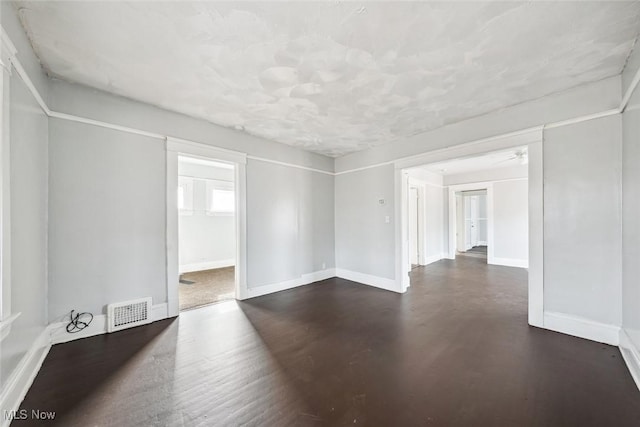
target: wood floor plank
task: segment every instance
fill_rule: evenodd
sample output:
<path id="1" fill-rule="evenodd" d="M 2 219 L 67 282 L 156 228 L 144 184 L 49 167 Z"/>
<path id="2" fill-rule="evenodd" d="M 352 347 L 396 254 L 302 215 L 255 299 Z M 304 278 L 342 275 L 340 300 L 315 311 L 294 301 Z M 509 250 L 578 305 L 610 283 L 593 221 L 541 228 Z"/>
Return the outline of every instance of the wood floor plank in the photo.
<path id="1" fill-rule="evenodd" d="M 527 326 L 527 272 L 521 269 L 486 265 L 482 259 L 460 258 L 456 261 L 445 260 L 412 270 L 412 285 L 404 296 L 339 279 L 330 279 L 319 283 L 242 302 L 226 302 L 182 313 L 179 319 L 158 322 L 146 326 L 54 346 L 21 407 L 57 412 L 54 424 L 65 426 L 354 426 L 640 426 L 640 393 L 627 371 L 618 348 Z M 15 425 L 38 423 L 26 420 Z"/>

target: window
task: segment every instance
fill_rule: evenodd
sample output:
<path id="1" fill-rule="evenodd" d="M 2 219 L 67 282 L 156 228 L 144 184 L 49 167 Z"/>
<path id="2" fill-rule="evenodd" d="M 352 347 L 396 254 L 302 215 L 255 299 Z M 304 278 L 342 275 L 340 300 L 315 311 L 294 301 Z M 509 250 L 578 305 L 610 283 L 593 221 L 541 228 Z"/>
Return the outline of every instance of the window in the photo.
<path id="1" fill-rule="evenodd" d="M 194 197 L 193 196 L 194 181 L 192 178 L 180 176 L 178 180 L 178 197 L 177 195 L 178 208 L 180 215 L 192 215 L 194 210 L 193 201 Z"/>
<path id="2" fill-rule="evenodd" d="M 233 183 L 220 181 L 207 181 L 206 190 L 207 194 L 206 211 L 208 215 L 233 215 L 235 212 L 235 193 L 233 187 Z"/>

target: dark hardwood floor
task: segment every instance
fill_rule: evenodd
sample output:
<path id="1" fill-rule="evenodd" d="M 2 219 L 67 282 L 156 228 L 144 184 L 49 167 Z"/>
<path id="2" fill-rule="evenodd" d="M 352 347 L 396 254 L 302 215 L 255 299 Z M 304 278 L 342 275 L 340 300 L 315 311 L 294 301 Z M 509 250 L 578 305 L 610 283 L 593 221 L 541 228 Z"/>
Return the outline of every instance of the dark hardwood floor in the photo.
<path id="1" fill-rule="evenodd" d="M 445 260 L 412 271 L 412 287 L 404 296 L 339 279 L 335 279 L 239 303 L 226 302 L 182 313 L 179 319 L 157 322 L 151 325 L 54 346 L 21 407 L 57 412 L 55 423 L 64 426 L 348 426 L 640 426 L 640 394 L 626 368 L 617 348 L 527 326 L 526 270 L 488 265 L 482 259 L 460 258 L 456 261 Z"/>

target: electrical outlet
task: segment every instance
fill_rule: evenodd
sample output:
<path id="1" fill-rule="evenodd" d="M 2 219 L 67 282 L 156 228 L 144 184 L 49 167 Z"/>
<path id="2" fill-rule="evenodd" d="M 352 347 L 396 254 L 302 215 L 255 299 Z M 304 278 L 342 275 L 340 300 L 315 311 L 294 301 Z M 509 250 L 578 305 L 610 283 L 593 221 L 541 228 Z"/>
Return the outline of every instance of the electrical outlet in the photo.
<path id="1" fill-rule="evenodd" d="M 326 269 L 326 264 L 324 261 L 322 264 L 322 268 L 323 270 Z"/>

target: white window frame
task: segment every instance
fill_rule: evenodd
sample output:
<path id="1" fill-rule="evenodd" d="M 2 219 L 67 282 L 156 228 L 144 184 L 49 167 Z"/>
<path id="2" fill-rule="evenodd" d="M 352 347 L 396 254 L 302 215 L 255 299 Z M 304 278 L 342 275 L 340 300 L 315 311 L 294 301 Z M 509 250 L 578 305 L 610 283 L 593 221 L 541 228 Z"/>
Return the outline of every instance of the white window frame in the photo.
<path id="1" fill-rule="evenodd" d="M 0 342 L 9 335 L 12 323 L 21 313 L 12 313 L 11 304 L 11 220 L 10 151 L 10 85 L 12 74 L 12 59 L 15 58 L 16 50 L 3 28 L 2 30 L 0 48 L 0 69 L 2 74 L 0 78 L 0 129 L 3 129 L 0 133 L 0 192 Z"/>
<path id="2" fill-rule="evenodd" d="M 217 190 L 226 191 L 231 191 L 234 199 L 234 205 L 236 196 L 235 192 L 234 183 L 232 182 L 216 180 L 206 180 L 205 192 L 206 196 L 205 201 L 205 211 L 206 215 L 213 216 L 235 216 L 235 205 L 233 211 L 219 210 L 215 210 L 213 206 L 213 192 Z"/>
<path id="3" fill-rule="evenodd" d="M 186 207 L 180 207 L 178 203 L 176 204 L 178 208 L 180 216 L 190 216 L 194 214 L 194 207 L 195 202 L 194 197 L 195 193 L 194 192 L 195 182 L 194 178 L 183 176 L 178 176 L 178 194 L 175 196 L 179 199 L 180 189 L 183 189 L 183 198 L 185 202 Z"/>

